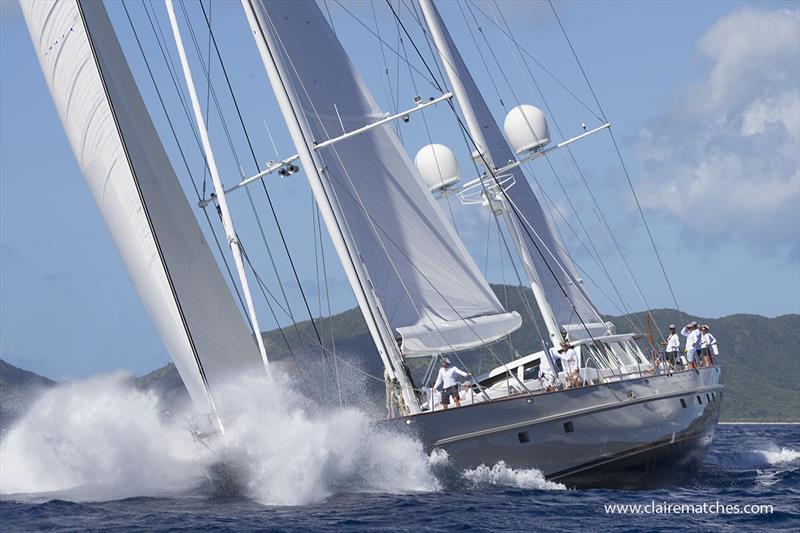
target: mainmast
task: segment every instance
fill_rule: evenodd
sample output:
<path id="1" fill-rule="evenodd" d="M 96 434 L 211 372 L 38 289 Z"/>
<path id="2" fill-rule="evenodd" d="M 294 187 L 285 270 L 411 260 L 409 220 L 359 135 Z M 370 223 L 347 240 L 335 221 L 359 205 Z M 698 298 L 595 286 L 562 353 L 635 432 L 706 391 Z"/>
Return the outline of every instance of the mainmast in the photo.
<path id="1" fill-rule="evenodd" d="M 340 261 L 350 284 L 353 288 L 357 302 L 379 353 L 389 378 L 399 384 L 404 403 L 412 414 L 420 412 L 419 403 L 414 393 L 413 386 L 405 372 L 402 356 L 389 326 L 356 247 L 339 222 L 345 220 L 327 185 L 326 168 L 312 150 L 304 132 L 303 117 L 292 106 L 293 89 L 287 81 L 288 77 L 277 53 L 278 48 L 270 30 L 270 22 L 263 17 L 261 10 L 254 8 L 250 0 L 240 0 L 267 73 L 269 80 L 310 185 Z"/>
<path id="2" fill-rule="evenodd" d="M 494 175 L 495 166 L 469 96 L 455 67 L 456 64 L 444 35 L 440 18 L 430 0 L 418 0 L 424 18 L 455 96 L 463 115 L 471 137 L 477 149 L 472 156 L 490 175 Z M 557 344 L 561 339 L 561 331 L 544 291 L 539 277 L 532 262 L 528 249 L 525 245 L 518 218 L 500 190 L 494 195 L 487 189 L 484 194 L 494 217 L 500 210 L 521 258 L 535 298 L 549 333 L 552 343 Z"/>

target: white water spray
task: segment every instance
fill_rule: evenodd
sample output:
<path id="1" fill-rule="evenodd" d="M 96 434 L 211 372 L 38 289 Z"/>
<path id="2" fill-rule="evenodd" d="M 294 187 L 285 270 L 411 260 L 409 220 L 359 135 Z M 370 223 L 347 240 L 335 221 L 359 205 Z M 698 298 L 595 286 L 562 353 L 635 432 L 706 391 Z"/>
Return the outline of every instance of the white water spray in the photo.
<path id="1" fill-rule="evenodd" d="M 566 487 L 562 484 L 545 480 L 541 471 L 534 469 L 514 469 L 507 466 L 505 462 L 501 461 L 491 467 L 481 465 L 476 468 L 464 471 L 463 477 L 475 485 L 482 485 L 486 484 L 532 490 L 566 490 Z"/>
<path id="2" fill-rule="evenodd" d="M 213 452 L 192 438 L 185 423 L 187 417 L 176 415 L 165 421 L 158 409 L 158 397 L 136 389 L 128 375 L 115 374 L 57 387 L 44 393 L 0 442 L 0 490 L 1 494 L 61 492 L 60 497 L 82 500 L 106 500 L 137 496 L 157 496 L 200 490 L 208 485 L 206 475 L 221 463 L 231 466 L 221 470 L 229 475 L 240 476 L 231 483 L 243 489 L 242 495 L 265 504 L 298 505 L 319 501 L 338 492 L 409 492 L 438 490 L 439 485 L 429 468 L 428 458 L 417 440 L 376 428 L 362 411 L 347 408 L 319 409 L 287 386 L 285 378 L 244 380 L 220 394 L 219 408 L 226 422 L 226 436 L 209 443 Z"/>
<path id="3" fill-rule="evenodd" d="M 14 425 L 0 443 L 0 494 L 69 491 L 78 499 L 112 499 L 144 495 L 157 495 L 187 490 L 205 478 L 204 463 L 208 454 L 183 427 L 163 421 L 158 408 L 158 400 L 154 395 L 135 389 L 129 375 L 120 373 L 94 378 L 73 384 L 58 386 L 44 393 L 33 404 L 25 416 Z"/>

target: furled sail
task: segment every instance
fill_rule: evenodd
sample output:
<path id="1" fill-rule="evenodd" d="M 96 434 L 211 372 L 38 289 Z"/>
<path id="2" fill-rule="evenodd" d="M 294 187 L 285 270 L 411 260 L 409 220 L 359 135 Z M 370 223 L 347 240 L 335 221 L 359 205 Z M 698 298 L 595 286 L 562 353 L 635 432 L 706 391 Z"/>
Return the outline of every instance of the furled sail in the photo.
<path id="1" fill-rule="evenodd" d="M 552 223 L 540 204 L 520 167 L 516 167 L 503 173 L 513 176 L 514 185 L 507 189 L 506 194 L 519 217 L 520 236 L 533 263 L 537 279 L 532 281 L 540 284 L 557 323 L 564 331 L 568 331 L 573 339 L 588 336 L 587 329 L 594 335 L 607 331 L 607 325 L 603 323 L 593 304 L 580 284 L 575 267 L 564 246 L 553 229 Z M 501 131 L 446 28 L 436 7 L 431 1 L 432 13 L 437 19 L 453 61 L 453 67 L 464 87 L 484 138 L 487 159 L 496 169 L 516 160 L 515 155 Z"/>
<path id="2" fill-rule="evenodd" d="M 315 151 L 325 179 L 344 218 L 334 230 L 347 232 L 356 249 L 354 254 L 364 265 L 369 277 L 367 284 L 376 293 L 385 317 L 400 343 L 404 355 L 428 354 L 470 348 L 499 338 L 518 328 L 522 321 L 517 313 L 506 313 L 462 243 L 435 203 L 392 129 L 384 125 Z M 270 52 L 282 66 L 293 107 L 307 140 L 317 144 L 385 118 L 316 3 L 312 1 L 262 1 L 255 4 L 260 11 L 261 30 L 277 45 Z"/>
<path id="3" fill-rule="evenodd" d="M 160 140 L 133 78 L 102 2 L 73 0 L 52 1 L 20 2 L 48 86 L 78 163 L 137 290 L 197 408 L 209 413 L 213 408 L 212 394 L 230 375 L 259 365 L 260 359 L 253 340 L 200 229 Z"/>

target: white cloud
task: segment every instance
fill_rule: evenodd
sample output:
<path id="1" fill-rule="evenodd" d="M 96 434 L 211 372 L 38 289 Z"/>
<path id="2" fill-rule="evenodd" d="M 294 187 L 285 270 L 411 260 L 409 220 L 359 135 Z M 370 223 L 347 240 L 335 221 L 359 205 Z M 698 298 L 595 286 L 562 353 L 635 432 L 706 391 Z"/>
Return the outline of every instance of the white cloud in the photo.
<path id="1" fill-rule="evenodd" d="M 647 208 L 661 212 L 684 223 L 686 229 L 704 241 L 743 242 L 759 253 L 773 255 L 789 253 L 796 261 L 800 247 L 800 13 L 782 10 L 770 11 L 746 8 L 725 16 L 709 28 L 695 47 L 699 55 L 709 63 L 705 81 L 678 90 L 670 107 L 639 132 L 637 151 L 643 167 L 643 202 Z"/>

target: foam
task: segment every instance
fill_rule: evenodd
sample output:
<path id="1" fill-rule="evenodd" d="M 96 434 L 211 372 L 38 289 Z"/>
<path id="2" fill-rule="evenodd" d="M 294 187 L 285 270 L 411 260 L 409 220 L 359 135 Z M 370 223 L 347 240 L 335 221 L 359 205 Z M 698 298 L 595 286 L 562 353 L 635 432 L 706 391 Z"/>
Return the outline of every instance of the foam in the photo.
<path id="1" fill-rule="evenodd" d="M 800 451 L 795 450 L 783 447 L 773 447 L 766 450 L 756 450 L 756 453 L 760 454 L 769 465 L 779 465 L 793 462 L 800 459 Z"/>
<path id="2" fill-rule="evenodd" d="M 490 485 L 511 487 L 532 490 L 567 490 L 564 485 L 546 480 L 542 472 L 536 469 L 516 469 L 510 468 L 502 460 L 491 467 L 481 465 L 474 469 L 465 470 L 461 475 L 474 485 Z"/>
<path id="3" fill-rule="evenodd" d="M 166 419 L 159 410 L 157 396 L 134 388 L 130 375 L 116 374 L 52 388 L 41 396 L 0 442 L 0 494 L 64 492 L 64 498 L 81 501 L 208 491 L 210 477 L 212 492 L 239 494 L 264 504 L 299 505 L 320 501 L 338 492 L 380 492 L 397 493 L 439 490 L 439 486 L 420 442 L 376 427 L 364 412 L 353 408 L 321 409 L 290 389 L 287 379 L 276 373 L 274 379 L 246 379 L 233 385 L 217 404 L 225 422 L 225 435 L 208 441 L 208 447 L 193 439 L 188 429 L 188 416 L 177 415 Z"/>

